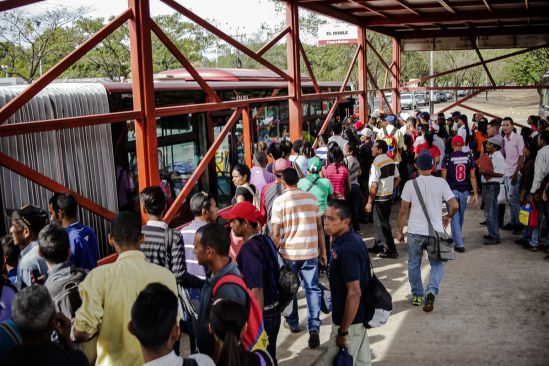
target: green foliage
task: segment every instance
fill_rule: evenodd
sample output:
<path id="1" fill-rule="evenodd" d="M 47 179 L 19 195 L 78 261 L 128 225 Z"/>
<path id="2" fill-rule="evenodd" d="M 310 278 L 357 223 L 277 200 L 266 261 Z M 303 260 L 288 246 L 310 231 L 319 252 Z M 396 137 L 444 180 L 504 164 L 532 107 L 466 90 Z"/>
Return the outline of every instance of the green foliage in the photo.
<path id="1" fill-rule="evenodd" d="M 549 70 L 549 48 L 542 48 L 531 52 L 514 57 L 507 65 L 508 66 L 507 71 L 511 80 L 518 85 L 525 85 L 540 84 L 542 76 Z"/>

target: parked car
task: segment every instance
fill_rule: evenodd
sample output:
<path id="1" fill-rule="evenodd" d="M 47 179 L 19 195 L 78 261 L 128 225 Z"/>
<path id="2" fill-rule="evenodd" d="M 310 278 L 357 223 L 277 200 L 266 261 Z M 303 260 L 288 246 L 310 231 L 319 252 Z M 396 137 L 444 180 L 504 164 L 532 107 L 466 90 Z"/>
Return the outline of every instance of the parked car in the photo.
<path id="1" fill-rule="evenodd" d="M 439 91 L 435 93 L 435 101 L 436 103 L 445 102 L 447 101 L 447 97 L 445 92 L 441 91 Z"/>
<path id="2" fill-rule="evenodd" d="M 460 97 L 465 97 L 467 95 L 467 91 L 465 90 L 458 90 L 457 92 L 457 96 Z"/>
<path id="3" fill-rule="evenodd" d="M 418 92 L 420 93 L 415 93 L 414 97 L 415 99 L 415 105 L 417 106 L 422 105 L 420 106 L 425 106 L 429 104 L 429 98 L 428 94 L 423 92 Z"/>
<path id="4" fill-rule="evenodd" d="M 446 91 L 444 92 L 446 96 L 446 101 L 452 101 L 454 98 L 454 93 L 451 91 Z"/>
<path id="5" fill-rule="evenodd" d="M 414 98 L 413 94 L 409 93 L 403 93 L 402 95 L 401 93 L 400 106 L 401 104 L 401 109 L 406 109 L 410 110 L 415 108 L 416 106 L 414 102 Z"/>

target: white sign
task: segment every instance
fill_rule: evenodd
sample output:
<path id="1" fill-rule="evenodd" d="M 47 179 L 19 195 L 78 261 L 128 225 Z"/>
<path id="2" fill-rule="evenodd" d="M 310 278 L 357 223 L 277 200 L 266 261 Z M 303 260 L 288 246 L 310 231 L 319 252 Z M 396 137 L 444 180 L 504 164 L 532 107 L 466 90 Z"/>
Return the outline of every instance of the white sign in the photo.
<path id="1" fill-rule="evenodd" d="M 358 43 L 358 38 L 357 27 L 355 26 L 344 24 L 321 24 L 318 28 L 318 45 L 322 46 L 324 45 L 347 44 L 354 44 Z"/>

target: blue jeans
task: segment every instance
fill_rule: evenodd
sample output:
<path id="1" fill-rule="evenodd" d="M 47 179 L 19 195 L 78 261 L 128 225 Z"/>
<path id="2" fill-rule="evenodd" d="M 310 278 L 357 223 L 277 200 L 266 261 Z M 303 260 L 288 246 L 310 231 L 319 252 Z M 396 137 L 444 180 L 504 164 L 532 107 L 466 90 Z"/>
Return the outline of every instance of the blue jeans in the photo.
<path id="1" fill-rule="evenodd" d="M 462 236 L 462 231 L 464 220 L 464 216 L 467 204 L 467 200 L 469 196 L 469 191 L 462 192 L 455 190 L 453 190 L 454 195 L 458 202 L 459 206 L 457 213 L 452 217 L 451 222 L 451 229 L 455 247 L 464 247 L 464 244 Z"/>
<path id="2" fill-rule="evenodd" d="M 544 239 L 546 240 L 543 230 L 543 219 L 547 220 L 549 204 L 541 201 L 536 200 L 535 203 L 538 213 L 538 225 L 535 227 L 526 227 L 523 233 L 523 239 L 529 240 L 529 245 L 533 247 L 537 247 L 541 244 L 544 244 Z"/>
<path id="3" fill-rule="evenodd" d="M 314 331 L 318 332 L 321 324 L 320 317 L 321 291 L 319 285 L 318 258 L 314 258 L 307 260 L 300 260 L 294 261 L 290 260 L 286 261 L 293 272 L 300 276 L 301 280 L 301 284 L 304 290 L 307 302 L 308 318 L 308 328 L 309 332 Z M 297 297 L 295 297 L 293 301 L 293 311 L 286 319 L 287 323 L 292 327 L 297 327 L 299 324 Z"/>
<path id="4" fill-rule="evenodd" d="M 412 292 L 413 295 L 422 297 L 428 293 L 438 295 L 440 284 L 443 278 L 444 272 L 444 262 L 436 261 L 429 259 L 430 265 L 430 275 L 427 287 L 424 293 L 424 290 L 421 275 L 421 265 L 424 247 L 427 243 L 428 236 L 413 234 L 408 234 L 408 239 L 407 243 L 409 280 Z"/>
<path id="5" fill-rule="evenodd" d="M 263 318 L 264 328 L 268 336 L 269 344 L 267 347 L 267 350 L 276 363 L 276 349 L 277 339 L 280 327 L 281 321 L 281 315 L 279 309 L 274 309 L 263 313 Z"/>
<path id="6" fill-rule="evenodd" d="M 517 176 L 517 180 L 515 185 L 511 184 L 512 176 L 504 176 L 504 182 L 506 189 L 510 207 L 510 223 L 513 225 L 520 225 L 519 216 L 520 209 L 519 194 L 520 194 L 519 190 L 520 176 Z"/>
<path id="7" fill-rule="evenodd" d="M 492 238 L 496 240 L 500 240 L 498 218 L 498 202 L 497 200 L 500 188 L 500 183 L 483 183 L 482 191 L 484 207 L 484 211 L 488 233 Z"/>

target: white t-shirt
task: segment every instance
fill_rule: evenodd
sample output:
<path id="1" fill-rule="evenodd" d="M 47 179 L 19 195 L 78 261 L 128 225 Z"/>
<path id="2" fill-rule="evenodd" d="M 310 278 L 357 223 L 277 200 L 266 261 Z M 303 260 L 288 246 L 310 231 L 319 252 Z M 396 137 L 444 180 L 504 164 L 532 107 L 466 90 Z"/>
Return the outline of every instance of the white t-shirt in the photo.
<path id="1" fill-rule="evenodd" d="M 433 176 L 420 176 L 417 179 L 419 188 L 426 206 L 430 219 L 435 231 L 443 231 L 442 216 L 442 201 L 448 201 L 455 197 L 445 179 Z M 408 223 L 408 234 L 429 235 L 429 227 L 413 184 L 413 180 L 409 180 L 405 185 L 402 192 L 401 197 L 402 201 L 410 202 L 411 206 Z"/>
<path id="2" fill-rule="evenodd" d="M 457 131 L 457 135 L 461 136 L 463 138 L 464 142 L 468 142 L 467 141 L 467 131 L 465 127 L 463 126 L 461 126 Z M 465 143 L 465 144 L 462 149 L 462 150 L 464 153 L 468 153 L 470 152 L 470 148 L 468 144 L 466 143 Z"/>
<path id="3" fill-rule="evenodd" d="M 337 143 L 342 150 L 348 141 L 340 135 L 334 135 L 329 138 L 328 143 L 333 141 Z"/>
<path id="4" fill-rule="evenodd" d="M 433 135 L 433 145 L 434 145 L 439 149 L 440 153 L 440 159 L 438 164 L 437 165 L 437 170 L 441 171 L 441 168 L 442 162 L 445 156 L 445 143 L 443 139 L 437 135 L 435 135 L 437 134 Z"/>

